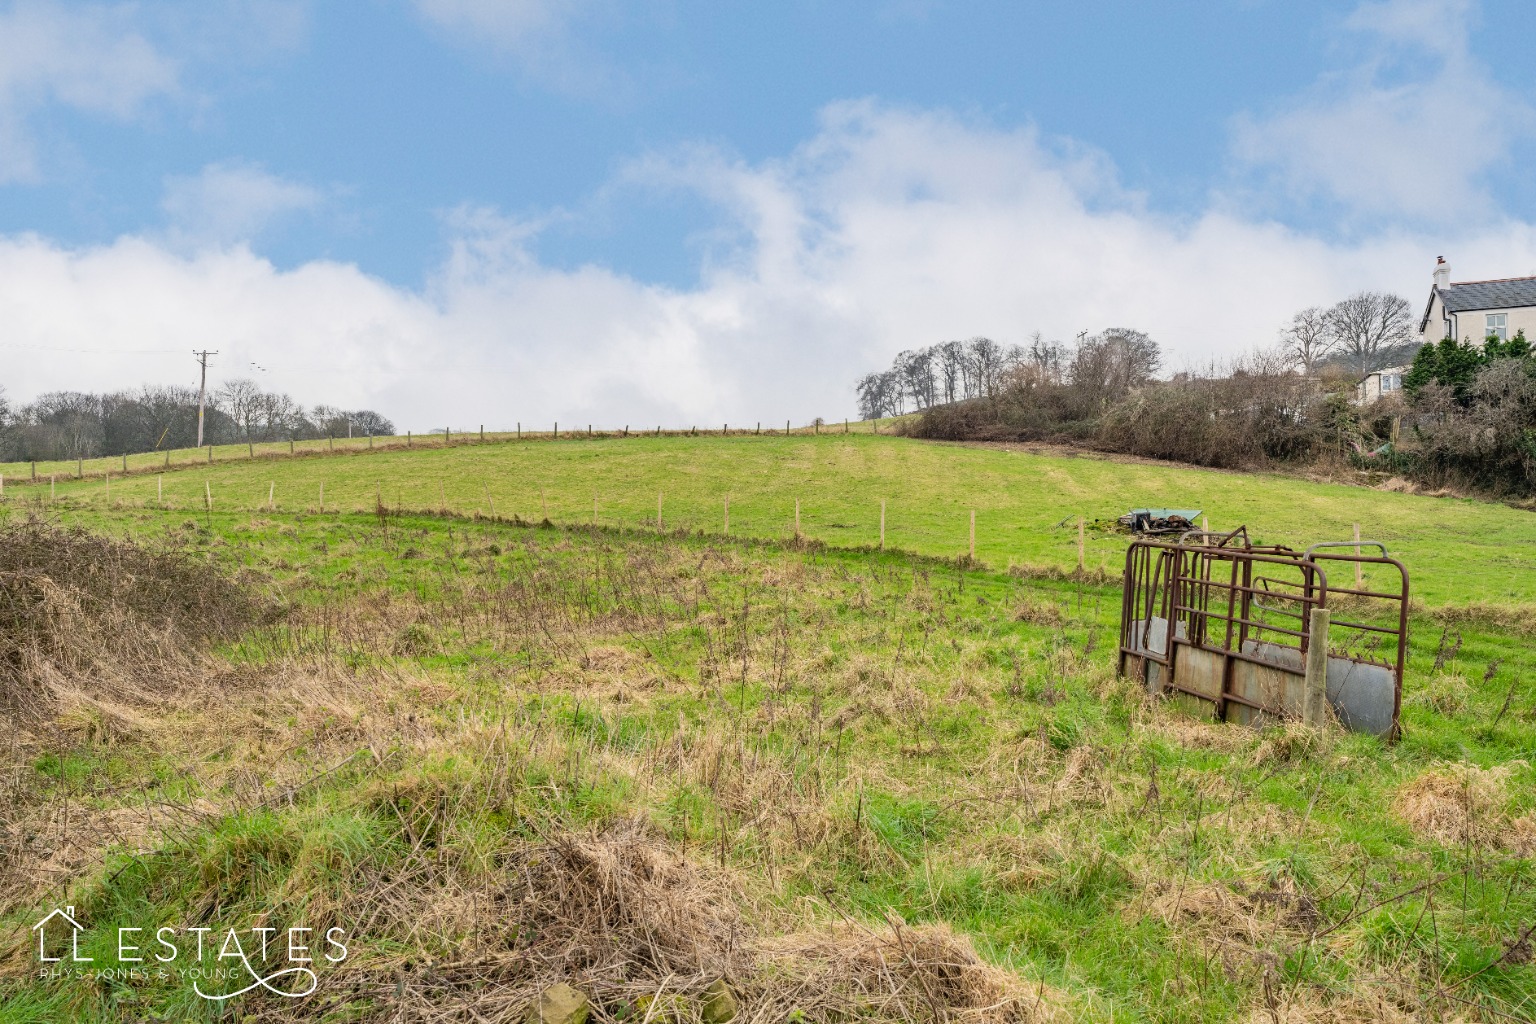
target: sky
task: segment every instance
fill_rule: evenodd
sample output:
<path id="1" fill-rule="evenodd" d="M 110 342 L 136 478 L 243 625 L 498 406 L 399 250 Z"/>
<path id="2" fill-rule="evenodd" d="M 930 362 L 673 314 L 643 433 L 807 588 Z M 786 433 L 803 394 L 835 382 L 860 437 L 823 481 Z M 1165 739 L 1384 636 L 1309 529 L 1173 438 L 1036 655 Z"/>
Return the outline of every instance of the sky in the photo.
<path id="1" fill-rule="evenodd" d="M 210 383 L 244 377 L 303 402 L 378 409 L 403 429 L 745 424 L 852 415 L 855 380 L 907 348 L 982 335 L 1010 344 L 1125 326 L 1150 332 L 1173 372 L 1273 344 L 1294 310 L 1377 288 L 1424 303 L 1435 257 L 1446 256 L 1455 281 L 1536 273 L 1536 84 L 1522 40 L 1536 39 L 1536 4 L 1487 0 L 1056 2 L 912 0 L 348 0 L 174 0 L 109 3 L 0 0 L 0 383 L 14 405 L 47 392 L 197 383 L 194 349 L 211 349 Z"/>

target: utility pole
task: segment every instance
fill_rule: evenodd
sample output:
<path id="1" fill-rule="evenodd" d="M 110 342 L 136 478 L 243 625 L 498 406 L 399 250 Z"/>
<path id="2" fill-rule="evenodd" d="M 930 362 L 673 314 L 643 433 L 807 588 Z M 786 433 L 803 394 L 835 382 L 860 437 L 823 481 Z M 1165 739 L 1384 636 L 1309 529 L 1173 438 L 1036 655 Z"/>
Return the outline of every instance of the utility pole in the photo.
<path id="1" fill-rule="evenodd" d="M 202 350 L 193 352 L 200 362 L 201 372 L 198 405 L 197 436 L 197 447 L 201 448 L 203 443 L 207 361 L 209 356 L 218 354 L 217 351 Z"/>

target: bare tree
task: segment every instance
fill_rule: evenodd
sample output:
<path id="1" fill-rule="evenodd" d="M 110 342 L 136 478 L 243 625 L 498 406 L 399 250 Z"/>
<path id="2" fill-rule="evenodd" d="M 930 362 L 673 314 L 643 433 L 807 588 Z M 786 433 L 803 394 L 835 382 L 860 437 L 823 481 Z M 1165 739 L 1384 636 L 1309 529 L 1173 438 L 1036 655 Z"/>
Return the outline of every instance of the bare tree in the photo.
<path id="1" fill-rule="evenodd" d="M 991 396 L 995 394 L 1005 362 L 1003 349 L 994 340 L 984 337 L 974 337 L 964 344 L 973 370 L 974 391 L 966 397 L 981 396 Z"/>
<path id="2" fill-rule="evenodd" d="M 1057 383 L 1062 379 L 1063 367 L 1066 357 L 1064 346 L 1059 342 L 1047 342 L 1038 330 L 1032 336 L 1030 345 L 1025 356 L 1029 364 L 1038 369 L 1040 377 L 1049 383 Z"/>
<path id="3" fill-rule="evenodd" d="M 1364 374 L 1380 368 L 1380 358 L 1383 351 L 1408 341 L 1412 320 L 1407 299 L 1392 294 L 1373 292 L 1359 292 L 1339 302 L 1328 313 L 1330 333 L 1338 350 L 1344 354 L 1355 372 Z"/>
<path id="4" fill-rule="evenodd" d="M 364 409 L 355 411 L 351 414 L 354 427 L 366 434 L 374 436 L 386 436 L 393 435 L 395 431 L 394 423 L 378 412 Z"/>
<path id="5" fill-rule="evenodd" d="M 879 419 L 889 415 L 900 415 L 902 408 L 901 402 L 902 386 L 900 376 L 895 370 L 865 374 L 856 385 L 861 418 L 868 420 Z"/>
<path id="6" fill-rule="evenodd" d="M 938 359 L 943 398 L 945 403 L 952 403 L 964 396 L 963 386 L 965 374 L 966 355 L 963 343 L 958 341 L 947 341 L 936 347 Z"/>
<path id="7" fill-rule="evenodd" d="M 934 351 L 932 347 L 901 352 L 897 357 L 894 368 L 899 372 L 904 390 L 917 409 L 925 409 L 935 404 L 938 389 L 934 374 Z"/>
<path id="8" fill-rule="evenodd" d="M 243 440 L 252 440 L 254 430 L 259 420 L 259 410 L 262 392 L 255 382 L 247 378 L 238 378 L 227 381 L 216 393 L 215 401 L 235 423 Z"/>
<path id="9" fill-rule="evenodd" d="M 1317 306 L 1312 306 L 1297 312 L 1290 323 L 1282 331 L 1283 340 L 1295 362 L 1300 365 L 1304 374 L 1312 375 L 1320 362 L 1336 348 L 1338 340 L 1332 329 L 1329 311 Z"/>

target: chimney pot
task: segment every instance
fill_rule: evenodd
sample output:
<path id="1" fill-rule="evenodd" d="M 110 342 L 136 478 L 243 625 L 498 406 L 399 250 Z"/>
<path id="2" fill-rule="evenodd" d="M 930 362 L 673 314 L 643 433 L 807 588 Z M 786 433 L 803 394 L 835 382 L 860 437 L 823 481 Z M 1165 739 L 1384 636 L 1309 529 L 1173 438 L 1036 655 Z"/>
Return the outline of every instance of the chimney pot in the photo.
<path id="1" fill-rule="evenodd" d="M 1434 273 L 1434 284 L 1436 288 L 1443 288 L 1449 285 L 1449 280 L 1450 268 L 1444 256 L 1437 257 L 1437 262 Z"/>

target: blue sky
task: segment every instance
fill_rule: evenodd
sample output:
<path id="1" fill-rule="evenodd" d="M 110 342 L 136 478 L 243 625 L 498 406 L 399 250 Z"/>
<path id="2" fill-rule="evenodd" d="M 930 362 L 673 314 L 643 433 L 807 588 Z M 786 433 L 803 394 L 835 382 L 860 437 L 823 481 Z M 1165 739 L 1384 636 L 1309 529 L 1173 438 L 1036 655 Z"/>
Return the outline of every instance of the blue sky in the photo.
<path id="1" fill-rule="evenodd" d="M 852 379 L 905 347 L 982 333 L 1010 342 L 1125 324 L 1153 331 L 1177 368 L 1270 344 L 1290 310 L 1372 286 L 1421 297 L 1435 255 L 1450 256 L 1456 278 L 1536 273 L 1535 93 L 1518 40 L 1536 38 L 1536 5 L 1449 0 L 1366 3 L 949 3 L 938 1 L 623 4 L 617 0 L 219 0 L 101 4 L 0 2 L 0 325 L 0 380 L 15 401 L 54 387 L 109 387 L 188 378 L 191 345 L 220 347 L 222 377 L 253 373 L 303 400 L 369 404 L 419 427 L 447 420 L 749 421 L 848 413 Z"/>

